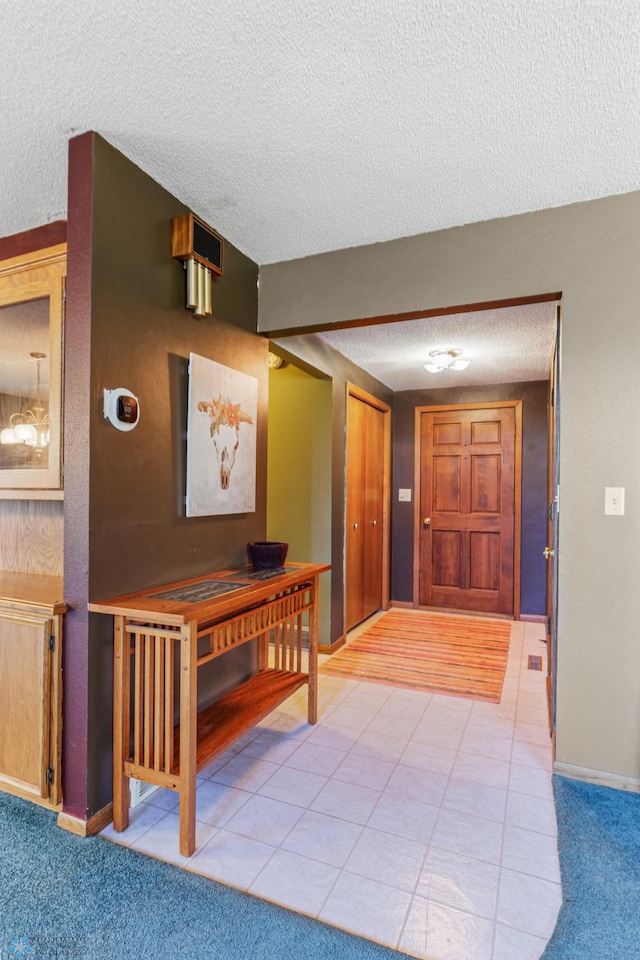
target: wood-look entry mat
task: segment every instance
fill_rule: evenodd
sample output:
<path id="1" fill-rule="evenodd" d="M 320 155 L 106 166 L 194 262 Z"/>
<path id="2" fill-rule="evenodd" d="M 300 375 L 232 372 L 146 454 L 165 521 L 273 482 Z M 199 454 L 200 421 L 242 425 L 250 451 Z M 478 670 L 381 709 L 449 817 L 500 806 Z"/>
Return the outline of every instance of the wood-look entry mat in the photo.
<path id="1" fill-rule="evenodd" d="M 323 674 L 390 683 L 405 687 L 491 702 L 499 702 L 507 663 L 511 625 L 509 621 L 440 614 L 391 610 L 375 622 L 368 630 L 341 649 L 319 668 Z"/>

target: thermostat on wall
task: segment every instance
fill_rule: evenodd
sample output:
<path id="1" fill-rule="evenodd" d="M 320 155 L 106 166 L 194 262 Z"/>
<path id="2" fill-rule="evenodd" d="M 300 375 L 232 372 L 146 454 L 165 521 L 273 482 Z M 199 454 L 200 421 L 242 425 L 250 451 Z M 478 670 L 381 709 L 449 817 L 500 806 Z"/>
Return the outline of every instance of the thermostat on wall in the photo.
<path id="1" fill-rule="evenodd" d="M 138 398 L 125 388 L 116 388 L 111 390 L 104 389 L 104 416 L 113 426 L 122 431 L 130 431 L 137 426 L 140 416 L 140 404 Z"/>

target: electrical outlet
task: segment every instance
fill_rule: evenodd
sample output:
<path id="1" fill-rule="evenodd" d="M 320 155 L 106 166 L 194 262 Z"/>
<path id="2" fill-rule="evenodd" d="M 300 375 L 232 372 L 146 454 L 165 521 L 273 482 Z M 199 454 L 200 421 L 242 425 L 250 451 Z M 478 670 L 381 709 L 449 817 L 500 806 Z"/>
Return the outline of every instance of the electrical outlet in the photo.
<path id="1" fill-rule="evenodd" d="M 398 498 L 399 502 L 411 502 L 412 498 L 412 490 L 404 488 L 399 488 L 398 494 Z"/>
<path id="2" fill-rule="evenodd" d="M 605 515 L 624 515 L 625 509 L 625 488 L 621 488 L 605 487 Z"/>

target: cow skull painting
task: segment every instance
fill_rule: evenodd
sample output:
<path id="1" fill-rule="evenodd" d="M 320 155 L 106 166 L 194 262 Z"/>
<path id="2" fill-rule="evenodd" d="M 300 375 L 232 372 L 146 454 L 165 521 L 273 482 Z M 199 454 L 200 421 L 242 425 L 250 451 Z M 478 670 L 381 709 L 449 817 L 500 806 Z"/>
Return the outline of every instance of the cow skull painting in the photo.
<path id="1" fill-rule="evenodd" d="M 207 401 L 199 401 L 197 407 L 198 411 L 208 414 L 210 421 L 210 433 L 214 446 L 219 468 L 220 487 L 224 490 L 228 489 L 239 443 L 241 422 L 253 424 L 253 419 L 246 411 L 242 410 L 241 403 L 233 404 L 227 397 L 223 400 L 221 394 L 217 400 Z"/>
<path id="2" fill-rule="evenodd" d="M 186 510 L 187 517 L 255 512 L 257 397 L 257 379 L 239 371 L 195 354 L 190 354 L 189 367 L 189 399 L 187 429 L 187 469 Z"/>

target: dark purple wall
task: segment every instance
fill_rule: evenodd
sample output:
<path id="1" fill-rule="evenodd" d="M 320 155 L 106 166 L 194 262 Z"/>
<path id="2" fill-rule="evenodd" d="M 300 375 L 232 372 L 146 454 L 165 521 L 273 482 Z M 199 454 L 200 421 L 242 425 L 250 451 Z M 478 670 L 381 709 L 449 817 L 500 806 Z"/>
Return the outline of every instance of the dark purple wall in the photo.
<path id="1" fill-rule="evenodd" d="M 395 394 L 393 408 L 392 600 L 410 602 L 413 598 L 413 569 L 414 503 L 398 503 L 398 488 L 414 488 L 415 408 L 421 406 L 511 400 L 523 400 L 522 540 L 521 545 L 521 614 L 544 614 L 546 609 L 546 563 L 542 555 L 546 540 L 547 494 L 547 408 L 548 386 L 546 381 L 472 387 L 400 392 Z"/>
<path id="2" fill-rule="evenodd" d="M 266 536 L 266 466 L 267 342 L 256 335 L 258 267 L 230 244 L 225 244 L 225 273 L 213 282 L 213 317 L 197 318 L 185 308 L 185 276 L 181 264 L 171 258 L 171 221 L 188 209 L 99 136 L 88 133 L 70 142 L 69 279 L 66 346 L 65 403 L 65 595 L 73 606 L 66 631 L 64 732 L 65 810 L 82 818 L 98 811 L 111 800 L 112 676 L 112 625 L 110 617 L 86 613 L 86 603 L 245 562 L 247 541 Z M 184 508 L 188 355 L 192 351 L 258 378 L 257 500 L 254 514 L 186 519 Z M 208 701 L 252 672 L 255 662 L 254 650 L 242 648 L 212 670 L 199 671 L 199 695 Z M 140 426 L 128 433 L 116 431 L 103 417 L 103 389 L 125 386 L 140 398 Z"/>

